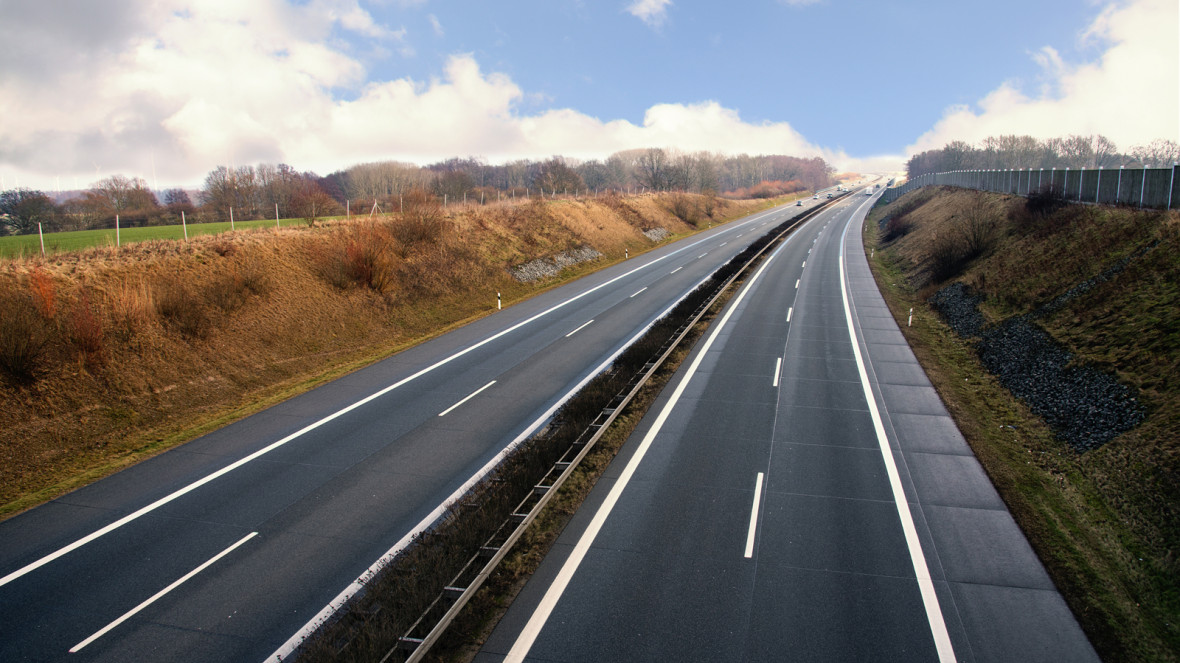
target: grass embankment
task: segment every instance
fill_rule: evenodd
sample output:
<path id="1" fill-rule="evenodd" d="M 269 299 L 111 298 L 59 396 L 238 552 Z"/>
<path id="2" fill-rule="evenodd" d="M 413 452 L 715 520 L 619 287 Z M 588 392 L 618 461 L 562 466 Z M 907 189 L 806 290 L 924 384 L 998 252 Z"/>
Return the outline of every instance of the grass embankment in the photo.
<path id="1" fill-rule="evenodd" d="M 873 210 L 866 224 L 866 247 L 876 249 L 873 270 L 896 319 L 971 446 L 1104 661 L 1180 660 L 1180 464 L 1180 258 L 1180 214 L 1075 205 L 1034 214 L 1023 198 L 950 189 L 924 188 Z M 945 284 L 960 280 L 985 297 L 980 307 L 990 323 L 1031 312 L 1131 255 L 1127 268 L 1036 321 L 1081 362 L 1098 367 L 1135 389 L 1148 414 L 1144 423 L 1094 450 L 1076 453 L 983 369 L 970 343 L 956 336 L 930 308 L 926 299 Z M 904 324 L 910 307 L 914 309 L 913 327 Z M 879 235 L 879 222 L 891 218 Z"/>
<path id="2" fill-rule="evenodd" d="M 771 201 L 705 201 L 692 196 L 652 196 L 506 204 L 442 214 L 436 209 L 379 219 L 237 232 L 178 241 L 157 241 L 0 262 L 0 495 L 0 517 L 22 510 L 469 320 L 495 311 L 497 291 L 508 304 L 656 245 L 641 231 L 662 227 L 677 236 L 766 207 Z M 584 245 L 598 249 L 605 257 L 567 270 L 558 278 L 531 284 L 515 282 L 506 268 Z"/>

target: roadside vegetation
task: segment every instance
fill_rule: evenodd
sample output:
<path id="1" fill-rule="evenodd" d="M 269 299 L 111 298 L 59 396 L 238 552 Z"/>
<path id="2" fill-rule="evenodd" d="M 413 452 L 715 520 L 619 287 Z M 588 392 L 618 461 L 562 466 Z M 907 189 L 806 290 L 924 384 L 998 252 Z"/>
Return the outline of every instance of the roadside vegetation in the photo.
<path id="1" fill-rule="evenodd" d="M 506 305 L 667 241 L 774 204 L 777 200 L 741 201 L 685 193 L 604 197 L 592 200 L 522 201 L 448 210 L 429 192 L 418 190 L 404 196 L 403 214 L 193 237 L 190 241 L 160 240 L 0 262 L 0 416 L 0 516 L 12 514 L 474 318 L 495 312 L 498 292 Z M 509 269 L 532 260 L 590 247 L 602 257 L 567 268 L 557 276 L 529 283 L 513 279 Z"/>
<path id="2" fill-rule="evenodd" d="M 1180 213 L 1064 204 L 1052 190 L 1026 198 L 928 186 L 872 211 L 866 223 L 865 241 L 877 280 L 900 326 L 976 454 L 1102 658 L 1108 661 L 1180 661 L 1180 443 L 1180 239 Z M 1088 446 L 1072 444 L 984 368 L 979 356 L 980 335 L 958 336 L 929 303 L 932 296 L 954 282 L 977 301 L 985 331 L 1023 315 L 1072 356 L 1069 367 L 1088 367 L 1113 377 L 1133 393 L 1145 417 L 1137 426 Z M 913 325 L 905 324 L 912 306 Z"/>

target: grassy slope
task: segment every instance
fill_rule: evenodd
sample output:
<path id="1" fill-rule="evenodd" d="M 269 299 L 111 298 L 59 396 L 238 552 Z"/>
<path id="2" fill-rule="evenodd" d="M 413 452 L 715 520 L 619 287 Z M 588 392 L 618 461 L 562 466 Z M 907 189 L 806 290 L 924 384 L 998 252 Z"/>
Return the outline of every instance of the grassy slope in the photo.
<path id="1" fill-rule="evenodd" d="M 703 215 L 692 225 L 670 214 L 668 198 L 641 196 L 632 198 L 493 205 L 448 214 L 446 233 L 436 241 L 408 245 L 394 232 L 398 219 L 257 230 L 193 238 L 191 242 L 158 241 L 0 262 L 0 306 L 30 308 L 31 327 L 16 327 L 16 314 L 0 318 L 0 352 L 31 333 L 50 340 L 35 364 L 35 379 L 22 381 L 0 374 L 0 517 L 15 513 L 474 318 L 494 312 L 496 291 L 502 292 L 506 305 L 620 259 L 625 250 L 635 255 L 654 246 L 641 231 L 660 227 L 682 236 L 710 223 Z M 560 278 L 537 284 L 520 284 L 508 277 L 507 267 L 586 244 L 600 250 L 605 258 L 565 271 Z M 715 220 L 733 219 L 766 205 L 766 201 L 720 201 Z"/>
<path id="2" fill-rule="evenodd" d="M 1175 552 L 1180 541 L 1180 380 L 1180 215 L 1073 206 L 1042 219 L 1028 215 L 1020 198 L 927 188 L 913 193 L 889 206 L 875 208 L 866 225 L 866 247 L 877 247 L 873 268 L 899 323 L 989 475 L 1104 660 L 1180 660 L 1180 567 Z M 941 284 L 927 281 L 931 247 L 961 232 L 961 225 L 980 209 L 995 232 L 993 248 L 967 265 L 959 278 L 986 296 L 982 309 L 992 322 L 1033 310 L 1138 249 L 1158 240 L 1159 244 L 1129 265 L 1128 269 L 1039 322 L 1082 361 L 1097 365 L 1138 390 L 1149 420 L 1098 449 L 1079 455 L 1055 439 L 1047 427 L 982 369 L 972 349 L 945 327 L 925 301 Z M 907 205 L 918 205 L 908 215 L 914 231 L 880 248 L 875 223 Z M 915 308 L 913 328 L 904 326 L 909 307 Z"/>

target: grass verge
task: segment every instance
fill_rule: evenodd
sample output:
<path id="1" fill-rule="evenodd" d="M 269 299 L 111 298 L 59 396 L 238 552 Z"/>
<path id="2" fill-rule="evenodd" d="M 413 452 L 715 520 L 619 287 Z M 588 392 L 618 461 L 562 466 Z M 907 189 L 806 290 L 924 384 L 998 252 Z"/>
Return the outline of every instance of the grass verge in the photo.
<path id="1" fill-rule="evenodd" d="M 885 219 L 885 231 L 898 229 L 897 218 L 927 204 L 929 215 L 913 221 L 916 235 L 923 224 L 943 218 L 964 218 L 958 197 L 971 195 L 927 189 L 916 206 L 904 197 L 892 206 L 874 209 L 865 225 L 865 246 L 878 284 L 901 330 L 990 478 L 1101 657 L 1107 661 L 1180 661 L 1180 589 L 1174 543 L 1177 535 L 1167 503 L 1167 482 L 1155 482 L 1151 476 L 1170 467 L 1165 432 L 1173 428 L 1173 416 L 1166 413 L 1176 396 L 1162 387 L 1144 390 L 1152 414 L 1147 423 L 1098 450 L 1078 454 L 1056 438 L 1047 426 L 982 367 L 972 346 L 949 329 L 925 301 L 934 286 L 923 273 L 921 243 L 881 243 L 877 224 Z M 1126 252 L 1103 238 L 1144 232 L 1143 221 L 1125 221 L 1120 213 L 1111 213 L 1109 226 L 1092 211 L 1080 211 L 1084 218 L 1056 221 L 1058 229 L 1016 215 L 1014 230 L 998 228 L 996 252 L 963 269 L 962 279 L 990 297 L 983 307 L 991 319 L 1027 311 L 1098 271 Z M 1115 347 L 1126 341 L 1127 333 L 1085 336 L 1083 322 L 1092 316 L 1085 311 L 1110 297 L 1098 291 L 1096 300 L 1078 300 L 1073 309 L 1072 339 L 1048 321 L 1045 326 L 1077 351 Z M 1118 311 L 1143 344 L 1151 343 L 1159 334 L 1129 311 Z M 1133 368 L 1117 372 L 1135 385 L 1153 385 Z M 1151 293 L 1156 287 L 1149 279 L 1138 285 L 1125 281 L 1116 286 Z M 1024 203 L 988 197 L 984 203 L 999 207 Z M 911 307 L 914 311 L 912 327 L 905 324 Z M 1080 239 L 1075 247 L 1066 242 L 1074 235 Z M 1170 351 L 1157 359 L 1168 365 Z"/>

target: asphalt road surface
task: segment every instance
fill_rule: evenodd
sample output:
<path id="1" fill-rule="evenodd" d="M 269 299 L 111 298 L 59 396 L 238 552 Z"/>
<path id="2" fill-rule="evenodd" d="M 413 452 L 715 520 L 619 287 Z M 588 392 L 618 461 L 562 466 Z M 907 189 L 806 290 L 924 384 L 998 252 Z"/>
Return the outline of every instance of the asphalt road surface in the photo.
<path id="1" fill-rule="evenodd" d="M 865 260 L 859 230 L 870 199 L 856 194 L 814 218 L 788 240 L 740 290 L 679 370 L 475 659 L 480 663 L 507 661 L 1097 661 L 1095 653 L 945 410 L 880 297 Z"/>
<path id="2" fill-rule="evenodd" d="M 378 563 L 396 552 L 509 447 L 540 426 L 558 405 L 653 321 L 716 268 L 773 225 L 814 205 L 811 200 L 803 207 L 787 206 L 736 221 L 654 250 L 494 314 L 0 523 L 0 661 L 264 661 L 285 655 Z"/>

